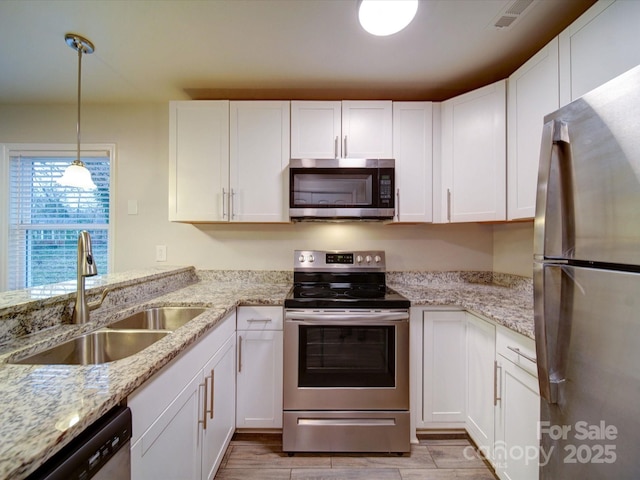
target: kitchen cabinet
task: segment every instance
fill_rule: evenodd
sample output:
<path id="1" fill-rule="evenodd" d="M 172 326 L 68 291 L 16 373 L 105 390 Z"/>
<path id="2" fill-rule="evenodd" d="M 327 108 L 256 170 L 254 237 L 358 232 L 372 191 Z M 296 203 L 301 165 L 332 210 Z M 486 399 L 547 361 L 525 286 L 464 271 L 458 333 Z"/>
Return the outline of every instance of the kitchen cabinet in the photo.
<path id="1" fill-rule="evenodd" d="M 392 158 L 392 101 L 348 101 L 291 101 L 291 158 L 320 158 L 329 159 L 345 157 L 349 158 Z"/>
<path id="2" fill-rule="evenodd" d="M 495 364 L 496 340 L 496 331 L 494 325 L 471 314 L 467 313 L 466 358 L 466 424 L 467 432 L 489 461 L 493 459 L 494 440 L 495 432 L 494 404 L 496 379 Z"/>
<path id="3" fill-rule="evenodd" d="M 600 0 L 562 32 L 559 36 L 560 94 L 560 104 L 563 106 L 630 69 L 640 64 L 640 42 L 638 34 L 638 20 L 640 16 L 640 2 L 632 0 Z"/>
<path id="4" fill-rule="evenodd" d="M 289 162 L 290 116 L 289 101 L 231 101 L 230 106 L 230 152 L 228 217 L 230 221 L 245 222 L 288 222 L 288 188 L 287 167 Z"/>
<path id="5" fill-rule="evenodd" d="M 412 360 L 412 365 L 420 365 L 416 401 L 417 408 L 413 408 L 418 428 L 443 428 L 464 427 L 465 415 L 466 382 L 465 378 L 466 366 L 466 316 L 464 311 L 456 310 L 418 310 L 420 332 L 411 332 L 415 339 L 420 333 L 421 345 L 410 350 L 418 356 Z"/>
<path id="6" fill-rule="evenodd" d="M 537 480 L 539 476 L 538 457 L 539 453 L 538 428 L 540 401 L 536 370 L 534 341 L 503 327 L 497 327 L 497 357 L 496 361 L 499 371 L 499 398 L 496 409 L 496 439 L 494 455 L 496 472 L 501 480 Z"/>
<path id="7" fill-rule="evenodd" d="M 236 423 L 237 428 L 282 428 L 283 392 L 283 308 L 275 306 L 244 307 L 238 307 L 237 320 L 237 400 Z"/>
<path id="8" fill-rule="evenodd" d="M 169 103 L 169 220 L 187 222 L 222 221 L 228 187 L 229 165 L 229 101 L 174 101 Z"/>
<path id="9" fill-rule="evenodd" d="M 535 216 L 538 168 L 544 116 L 558 109 L 559 105 L 558 39 L 555 38 L 508 78 L 507 125 L 507 220 L 530 218 Z"/>
<path id="10" fill-rule="evenodd" d="M 403 222 L 433 222 L 433 188 L 433 102 L 393 102 L 393 157 L 396 161 L 396 221 Z"/>
<path id="11" fill-rule="evenodd" d="M 440 177 L 435 180 L 438 184 L 433 221 L 441 223 L 506 220 L 506 81 L 503 80 L 456 97 L 441 103 L 441 142 L 440 153 L 435 160 Z"/>
<path id="12" fill-rule="evenodd" d="M 131 447 L 132 479 L 180 478 L 185 479 L 213 479 L 235 429 L 235 312 L 226 317 L 208 334 L 149 380 L 128 398 L 128 404 L 132 411 L 133 421 Z"/>

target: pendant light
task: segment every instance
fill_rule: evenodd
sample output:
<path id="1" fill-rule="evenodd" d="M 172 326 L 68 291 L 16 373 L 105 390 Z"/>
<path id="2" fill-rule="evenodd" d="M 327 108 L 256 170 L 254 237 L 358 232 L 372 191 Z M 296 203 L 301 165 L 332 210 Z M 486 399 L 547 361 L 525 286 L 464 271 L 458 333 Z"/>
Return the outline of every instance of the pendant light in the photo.
<path id="1" fill-rule="evenodd" d="M 91 177 L 91 174 L 80 158 L 80 149 L 81 137 L 80 132 L 81 110 L 81 72 L 82 58 L 83 54 L 90 54 L 94 52 L 95 48 L 92 42 L 85 38 L 76 34 L 69 33 L 65 35 L 66 44 L 78 52 L 78 58 L 77 119 L 77 158 L 65 170 L 63 174 L 57 181 L 60 185 L 89 189 L 95 189 L 97 188 Z"/>
<path id="2" fill-rule="evenodd" d="M 378 36 L 387 36 L 398 32 L 405 28 L 412 21 L 416 14 L 418 6 L 418 0 L 360 0 L 358 6 L 358 16 L 360 24 L 368 33 Z"/>

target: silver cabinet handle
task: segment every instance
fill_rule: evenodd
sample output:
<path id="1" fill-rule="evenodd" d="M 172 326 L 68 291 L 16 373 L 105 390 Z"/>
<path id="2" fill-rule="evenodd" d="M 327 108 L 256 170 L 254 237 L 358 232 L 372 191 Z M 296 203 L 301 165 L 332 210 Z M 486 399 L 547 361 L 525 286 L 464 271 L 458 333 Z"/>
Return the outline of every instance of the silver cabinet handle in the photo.
<path id="1" fill-rule="evenodd" d="M 447 189 L 447 219 L 450 223 L 451 221 L 451 190 L 449 189 Z"/>
<path id="2" fill-rule="evenodd" d="M 345 159 L 348 155 L 347 146 L 347 135 L 344 136 L 344 142 L 343 140 L 344 145 L 343 152 L 343 156 Z"/>
<path id="3" fill-rule="evenodd" d="M 334 146 L 334 154 L 335 154 L 334 158 L 339 158 L 339 151 L 338 153 L 339 147 L 339 137 L 337 136 L 335 137 Z"/>
<path id="4" fill-rule="evenodd" d="M 399 187 L 396 192 L 396 217 L 397 221 L 400 221 L 400 196 Z"/>
<path id="5" fill-rule="evenodd" d="M 214 419 L 214 384 L 215 374 L 214 369 L 211 369 L 211 382 L 210 403 L 210 411 L 209 409 L 211 419 Z"/>
<path id="6" fill-rule="evenodd" d="M 238 339 L 238 373 L 240 373 L 242 368 L 242 336 L 239 336 Z"/>
<path id="7" fill-rule="evenodd" d="M 528 355 L 520 351 L 520 349 L 515 347 L 507 346 L 507 348 L 515 353 L 520 356 L 521 356 L 526 359 L 535 364 L 537 363 L 537 362 L 536 358 Z"/>
<path id="8" fill-rule="evenodd" d="M 227 215 L 226 201 L 227 191 L 226 193 L 225 188 L 222 188 L 222 218 L 225 219 L 227 218 L 228 214 Z"/>
<path id="9" fill-rule="evenodd" d="M 232 221 L 235 217 L 235 194 L 233 187 L 230 192 L 230 212 L 231 219 Z"/>
<path id="10" fill-rule="evenodd" d="M 208 385 L 208 380 L 207 382 L 208 377 L 205 377 L 204 382 L 204 384 L 200 384 L 199 387 L 204 387 L 203 408 L 203 420 L 198 420 L 198 424 L 203 424 L 203 429 L 206 430 L 207 426 L 207 414 L 208 412 L 207 407 Z"/>
<path id="11" fill-rule="evenodd" d="M 270 318 L 258 318 L 254 319 L 253 318 L 249 319 L 246 319 L 246 322 L 251 323 L 258 323 L 262 322 L 267 323 L 272 322 L 272 319 Z"/>
<path id="12" fill-rule="evenodd" d="M 502 374 L 502 369 L 501 365 L 499 365 L 497 361 L 494 361 L 494 406 L 497 406 L 498 401 L 501 401 L 501 395 L 499 395 L 498 382 L 498 376 Z M 500 374 L 498 374 L 498 369 L 500 372 Z"/>

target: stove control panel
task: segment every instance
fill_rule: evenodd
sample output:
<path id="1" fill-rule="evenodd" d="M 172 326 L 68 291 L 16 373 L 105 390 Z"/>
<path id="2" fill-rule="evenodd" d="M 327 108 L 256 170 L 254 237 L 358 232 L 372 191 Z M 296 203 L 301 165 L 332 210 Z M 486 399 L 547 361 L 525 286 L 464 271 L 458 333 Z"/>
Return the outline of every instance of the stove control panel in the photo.
<path id="1" fill-rule="evenodd" d="M 296 250 L 294 254 L 294 270 L 300 271 L 311 270 L 315 270 L 334 271 L 338 270 L 359 271 L 385 271 L 385 251 L 328 251 Z"/>

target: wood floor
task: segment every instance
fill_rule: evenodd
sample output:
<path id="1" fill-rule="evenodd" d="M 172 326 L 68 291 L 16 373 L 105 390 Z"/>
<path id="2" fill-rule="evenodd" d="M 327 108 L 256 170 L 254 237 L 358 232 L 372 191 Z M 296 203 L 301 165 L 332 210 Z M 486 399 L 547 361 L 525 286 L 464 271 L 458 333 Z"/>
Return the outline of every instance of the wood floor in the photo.
<path id="1" fill-rule="evenodd" d="M 411 453 L 400 456 L 393 454 L 310 454 L 298 453 L 291 457 L 282 451 L 281 435 L 236 434 L 228 448 L 217 474 L 214 480 L 450 480 L 454 479 L 475 480 L 496 480 L 495 476 L 467 439 L 441 440 L 421 439 L 419 445 L 412 445 Z"/>

